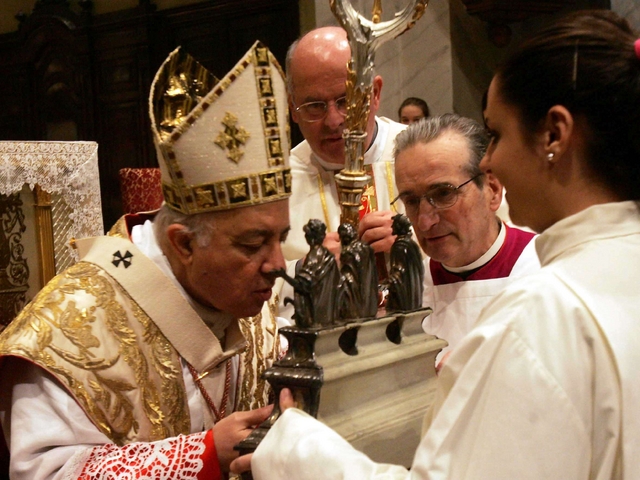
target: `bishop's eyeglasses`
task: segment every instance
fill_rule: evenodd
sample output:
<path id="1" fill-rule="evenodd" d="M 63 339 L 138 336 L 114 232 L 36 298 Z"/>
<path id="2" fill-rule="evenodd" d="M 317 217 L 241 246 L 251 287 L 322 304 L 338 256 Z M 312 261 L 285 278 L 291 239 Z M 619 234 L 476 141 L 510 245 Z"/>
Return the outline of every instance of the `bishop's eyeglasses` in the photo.
<path id="1" fill-rule="evenodd" d="M 313 101 L 305 103 L 296 107 L 294 102 L 295 111 L 299 114 L 303 121 L 311 123 L 319 121 L 324 119 L 328 113 L 329 105 L 333 103 L 337 111 L 343 116 L 347 116 L 347 105 L 346 96 L 344 96 L 328 102 L 322 101 Z"/>
<path id="2" fill-rule="evenodd" d="M 458 187 L 448 184 L 442 184 L 432 187 L 423 195 L 406 194 L 400 193 L 391 203 L 391 205 L 395 204 L 398 200 L 402 201 L 408 214 L 412 214 L 418 212 L 423 199 L 428 201 L 428 203 L 437 209 L 443 209 L 452 207 L 456 202 L 460 194 L 460 189 L 484 174 L 485 173 L 479 173 L 463 183 L 457 186 Z"/>

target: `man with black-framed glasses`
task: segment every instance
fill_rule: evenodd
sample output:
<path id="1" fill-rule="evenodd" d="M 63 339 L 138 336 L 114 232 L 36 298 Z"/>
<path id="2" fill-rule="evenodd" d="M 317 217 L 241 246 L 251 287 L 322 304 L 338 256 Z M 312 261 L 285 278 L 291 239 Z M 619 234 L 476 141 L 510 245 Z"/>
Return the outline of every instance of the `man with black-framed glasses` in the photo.
<path id="1" fill-rule="evenodd" d="M 392 203 L 402 203 L 422 249 L 429 258 L 425 262 L 425 279 L 423 305 L 433 308 L 433 313 L 424 320 L 423 327 L 425 331 L 447 340 L 450 345 L 440 354 L 439 360 L 465 336 L 477 319 L 482 308 L 513 279 L 540 269 L 532 238 L 534 234 L 507 225 L 495 214 L 502 201 L 503 186 L 490 171 L 482 172 L 479 167 L 489 140 L 484 128 L 473 120 L 452 114 L 426 118 L 412 125 L 397 136 L 394 154 L 396 179 L 399 194 Z"/>
<path id="2" fill-rule="evenodd" d="M 345 162 L 343 133 L 347 107 L 346 98 L 347 63 L 350 58 L 350 49 L 345 30 L 337 26 L 314 29 L 292 44 L 287 54 L 286 66 L 289 107 L 293 121 L 297 123 L 305 139 L 291 151 L 292 185 L 292 196 L 290 204 L 291 231 L 283 249 L 287 260 L 295 260 L 304 256 L 309 249 L 303 234 L 303 226 L 312 218 L 320 219 L 328 227 L 324 245 L 334 253 L 340 252 L 340 241 L 337 232 L 340 214 L 339 199 L 334 178 Z M 360 238 L 371 245 L 376 252 L 388 252 L 393 241 L 391 217 L 398 211 L 389 204 L 396 195 L 392 153 L 394 138 L 405 126 L 383 117 L 377 117 L 383 78 L 375 75 L 367 130 L 365 168 L 372 177 L 372 182 L 363 195 L 359 233 Z"/>

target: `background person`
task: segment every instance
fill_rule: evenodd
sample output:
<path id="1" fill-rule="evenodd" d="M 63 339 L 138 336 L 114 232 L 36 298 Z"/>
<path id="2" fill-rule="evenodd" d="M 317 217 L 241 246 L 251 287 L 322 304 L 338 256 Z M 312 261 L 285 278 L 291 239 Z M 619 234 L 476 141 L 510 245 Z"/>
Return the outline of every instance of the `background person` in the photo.
<path id="1" fill-rule="evenodd" d="M 554 22 L 525 43 L 498 72 L 490 85 L 486 121 L 493 138 L 480 168 L 492 171 L 506 187 L 512 219 L 541 233 L 535 242 L 542 266 L 540 271 L 512 283 L 485 308 L 477 324 L 451 355 L 440 373 L 435 402 L 427 419 L 428 428 L 418 448 L 410 472 L 399 466 L 375 464 L 322 424 L 296 409 L 287 409 L 256 450 L 251 463 L 256 480 L 275 478 L 308 479 L 322 478 L 579 479 L 633 479 L 640 470 L 640 391 L 637 387 L 640 304 L 636 289 L 640 279 L 640 104 L 640 43 L 625 21 L 608 10 L 572 13 Z M 233 468 L 241 468 L 248 458 L 242 457 Z M 293 403 L 284 394 L 282 404 Z"/>
<path id="2" fill-rule="evenodd" d="M 401 104 L 398 111 L 399 122 L 406 125 L 409 125 L 430 116 L 430 113 L 428 105 L 423 99 L 415 97 L 407 97 Z"/>

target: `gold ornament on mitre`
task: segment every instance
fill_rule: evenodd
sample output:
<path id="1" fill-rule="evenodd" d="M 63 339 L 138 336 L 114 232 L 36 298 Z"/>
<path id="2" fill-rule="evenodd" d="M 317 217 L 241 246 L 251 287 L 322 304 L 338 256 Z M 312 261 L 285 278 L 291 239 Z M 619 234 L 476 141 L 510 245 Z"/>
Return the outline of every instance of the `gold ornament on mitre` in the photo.
<path id="1" fill-rule="evenodd" d="M 291 193 L 291 178 L 288 163 L 290 136 L 284 74 L 276 59 L 264 45 L 257 41 L 230 72 L 220 82 L 201 65 L 179 48 L 172 52 L 157 72 L 151 88 L 150 109 L 152 129 L 162 175 L 162 186 L 165 203 L 172 209 L 187 214 L 229 209 L 286 199 Z"/>

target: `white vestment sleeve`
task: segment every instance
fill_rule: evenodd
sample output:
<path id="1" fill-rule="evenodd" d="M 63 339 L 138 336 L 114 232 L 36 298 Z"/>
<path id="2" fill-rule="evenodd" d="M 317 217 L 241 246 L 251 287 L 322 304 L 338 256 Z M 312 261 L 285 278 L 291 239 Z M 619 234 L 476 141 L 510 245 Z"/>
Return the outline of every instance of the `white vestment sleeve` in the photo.
<path id="1" fill-rule="evenodd" d="M 550 275 L 536 274 L 513 283 L 485 309 L 476 327 L 456 348 L 440 373 L 435 407 L 437 411 L 417 451 L 412 468 L 416 478 L 461 480 L 619 478 L 595 473 L 600 469 L 608 471 L 618 443 L 616 431 L 620 423 L 617 407 L 617 378 L 608 351 L 592 318 L 567 288 Z"/>
<path id="2" fill-rule="evenodd" d="M 409 472 L 403 467 L 385 464 L 377 464 L 362 453 L 356 450 L 337 433 L 298 409 L 288 409 L 282 415 L 261 442 L 252 459 L 252 472 L 255 480 L 283 479 L 298 480 L 327 479 L 360 480 L 379 478 L 384 479 L 402 479 L 409 478 Z"/>
<path id="3" fill-rule="evenodd" d="M 419 447 L 412 468 L 417 478 L 426 479 L 494 480 L 501 479 L 569 479 L 588 478 L 588 462 L 584 462 L 582 452 L 589 452 L 589 435 L 578 413 L 557 381 L 539 360 L 524 341 L 511 331 L 507 331 L 476 348 L 472 358 L 462 364 L 456 354 L 469 352 L 467 348 L 454 351 L 449 361 L 442 370 L 442 381 L 449 382 L 451 370 L 444 371 L 449 367 L 462 369 Z M 460 347 L 470 347 L 466 342 Z"/>

